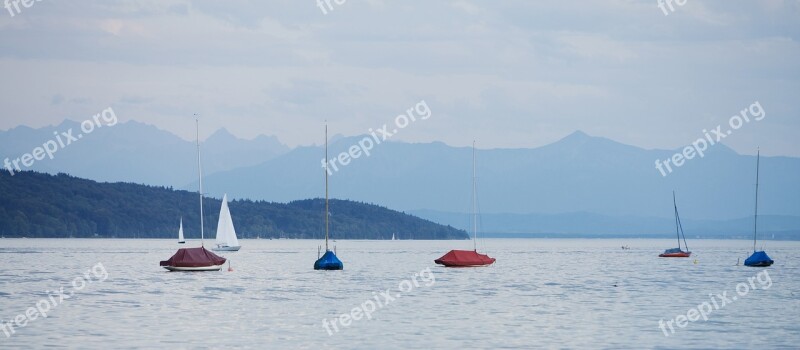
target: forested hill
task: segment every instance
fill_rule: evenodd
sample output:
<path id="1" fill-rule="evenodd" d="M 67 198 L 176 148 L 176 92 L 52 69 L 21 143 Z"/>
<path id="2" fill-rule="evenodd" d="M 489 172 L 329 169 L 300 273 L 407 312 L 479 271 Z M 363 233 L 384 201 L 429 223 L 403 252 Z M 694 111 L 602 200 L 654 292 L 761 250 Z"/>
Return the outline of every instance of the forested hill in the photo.
<path id="1" fill-rule="evenodd" d="M 100 183 L 63 174 L 53 175 L 34 172 L 20 172 L 11 177 L 7 171 L 0 171 L 0 234 L 5 237 L 59 237 L 176 238 L 180 219 L 183 218 L 186 239 L 200 238 L 199 197 L 197 193 L 128 183 Z M 330 200 L 331 235 L 332 239 L 390 239 L 393 233 L 400 239 L 468 239 L 466 232 L 375 205 L 343 200 Z M 239 238 L 324 238 L 324 199 L 307 199 L 284 204 L 260 201 L 239 200 L 228 203 Z M 207 197 L 204 201 L 206 237 L 214 237 L 221 201 Z"/>

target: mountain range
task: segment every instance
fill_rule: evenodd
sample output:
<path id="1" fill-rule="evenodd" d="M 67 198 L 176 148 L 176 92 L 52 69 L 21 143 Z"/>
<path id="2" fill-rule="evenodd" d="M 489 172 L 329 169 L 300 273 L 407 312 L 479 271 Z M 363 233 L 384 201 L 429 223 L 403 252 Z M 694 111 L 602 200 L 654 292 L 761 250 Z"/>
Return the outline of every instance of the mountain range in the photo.
<path id="1" fill-rule="evenodd" d="M 720 143 L 708 150 L 703 158 L 694 158 L 664 177 L 655 167 L 655 160 L 671 157 L 676 150 L 647 150 L 576 132 L 552 144 L 532 149 L 478 149 L 477 154 L 477 182 L 479 207 L 486 214 L 544 214 L 589 213 L 618 217 L 671 217 L 673 212 L 672 191 L 676 190 L 679 207 L 685 218 L 700 220 L 730 220 L 752 215 L 754 203 L 756 156 L 738 154 Z M 331 176 L 331 193 L 333 197 L 380 203 L 401 210 L 428 210 L 448 212 L 469 212 L 471 200 L 472 149 L 462 147 L 451 147 L 442 143 L 417 143 L 387 142 L 375 147 L 369 156 L 354 159 Z M 301 147 L 258 165 L 215 174 L 205 179 L 210 188 L 220 188 L 234 196 L 282 201 L 311 196 L 323 191 L 322 149 L 316 147 Z M 760 209 L 763 214 L 797 216 L 800 212 L 800 159 L 784 157 L 761 157 Z M 329 147 L 331 158 L 357 144 L 361 137 L 340 138 Z"/>
<path id="2" fill-rule="evenodd" d="M 719 225 L 748 226 L 742 221 L 752 217 L 755 194 L 755 156 L 739 154 L 721 143 L 709 147 L 704 156 L 688 160 L 665 176 L 656 168 L 655 161 L 671 158 L 678 150 L 645 149 L 577 131 L 554 143 L 534 148 L 477 150 L 477 181 L 478 203 L 487 224 L 497 217 L 493 232 L 550 233 L 632 231 L 643 234 L 669 232 L 672 213 L 672 191 L 676 190 L 678 206 L 684 221 L 700 223 L 703 231 L 716 232 Z M 412 143 L 384 141 L 344 166 L 339 165 L 330 178 L 330 197 L 372 203 L 416 214 L 441 223 L 456 224 L 449 217 L 470 211 L 472 174 L 472 148 L 453 147 L 440 142 Z M 323 147 L 319 146 L 301 146 L 290 149 L 271 136 L 262 136 L 254 140 L 240 140 L 221 129 L 202 143 L 206 191 L 217 198 L 226 193 L 233 198 L 282 202 L 318 197 L 324 193 Z M 188 189 L 196 189 L 196 151 L 192 142 L 143 124 L 129 121 L 97 133 L 59 152 L 54 160 L 37 163 L 40 171 L 63 172 L 100 181 L 123 181 Z M 759 213 L 776 218 L 776 231 L 800 231 L 800 157 L 761 157 L 759 199 Z M 17 156 L 48 139 L 53 130 L 19 127 L 0 133 L 2 156 Z M 328 155 L 332 160 L 357 145 L 370 135 L 332 138 Z"/>
<path id="3" fill-rule="evenodd" d="M 66 146 L 55 153 L 53 159 L 45 158 L 22 170 L 34 170 L 53 174 L 61 172 L 98 181 L 129 182 L 159 186 L 184 187 L 197 179 L 197 157 L 195 141 L 188 141 L 153 126 L 133 121 L 101 127 L 69 144 L 62 138 Z M 203 171 L 206 175 L 261 163 L 288 152 L 289 148 L 273 136 L 261 136 L 249 141 L 237 138 L 224 129 L 220 129 L 202 142 Z M 56 140 L 54 133 L 62 134 L 70 130 L 75 137 L 81 132 L 81 124 L 67 119 L 59 125 L 34 129 L 23 125 L 0 133 L 0 162 L 8 157 L 12 160 L 32 151 L 36 147 L 40 147 L 49 140 Z"/>

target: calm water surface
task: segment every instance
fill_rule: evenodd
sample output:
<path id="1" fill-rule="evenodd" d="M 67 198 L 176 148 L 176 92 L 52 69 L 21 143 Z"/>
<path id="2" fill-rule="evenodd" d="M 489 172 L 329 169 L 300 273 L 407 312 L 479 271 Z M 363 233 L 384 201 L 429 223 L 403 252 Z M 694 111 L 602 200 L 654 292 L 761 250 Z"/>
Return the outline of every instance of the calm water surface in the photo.
<path id="1" fill-rule="evenodd" d="M 432 261 L 451 249 L 470 249 L 471 241 L 338 241 L 337 250 L 345 265 L 345 271 L 325 272 L 311 270 L 317 255 L 317 241 L 287 240 L 243 240 L 241 252 L 222 254 L 231 259 L 234 272 L 170 273 L 157 266 L 180 246 L 169 240 L 0 239 L 0 318 L 5 322 L 22 314 L 61 287 L 74 295 L 48 311 L 48 317 L 32 320 L 9 337 L 0 330 L 0 349 L 34 348 L 329 348 L 333 349 L 578 348 L 800 348 L 800 242 L 768 242 L 767 251 L 778 263 L 766 269 L 735 266 L 737 258 L 748 257 L 748 241 L 693 240 L 688 243 L 697 256 L 690 259 L 658 259 L 656 254 L 675 245 L 672 240 L 494 239 L 483 242 L 489 254 L 499 260 L 491 267 L 463 269 L 438 268 Z M 738 299 L 708 314 L 708 321 L 697 320 L 665 337 L 658 320 L 668 321 L 723 292 Z M 375 298 L 388 289 L 395 300 L 371 313 L 371 319 L 362 318 L 329 334 L 322 325 Z M 754 289 L 739 297 L 736 287 L 760 273 L 761 280 L 753 280 Z M 74 286 L 83 280 L 92 281 L 78 291 Z M 428 268 L 413 286 L 413 276 Z M 632 250 L 619 249 L 628 244 Z"/>

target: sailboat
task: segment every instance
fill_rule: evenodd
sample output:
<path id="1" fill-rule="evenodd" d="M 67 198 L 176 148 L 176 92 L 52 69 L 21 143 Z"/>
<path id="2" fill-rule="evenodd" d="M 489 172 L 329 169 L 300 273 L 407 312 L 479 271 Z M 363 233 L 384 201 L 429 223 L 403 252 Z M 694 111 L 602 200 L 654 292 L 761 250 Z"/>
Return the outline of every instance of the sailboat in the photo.
<path id="1" fill-rule="evenodd" d="M 203 200 L 202 179 L 202 173 L 199 140 L 199 122 L 196 120 L 197 132 L 197 144 L 198 164 L 199 184 L 200 206 L 201 247 L 193 248 L 181 248 L 168 260 L 159 262 L 161 266 L 170 271 L 219 271 L 227 259 L 219 256 L 204 248 Z"/>
<path id="2" fill-rule="evenodd" d="M 744 265 L 754 267 L 766 267 L 771 265 L 775 262 L 767 255 L 765 251 L 756 251 L 757 241 L 757 232 L 758 200 L 759 173 L 760 153 L 760 148 L 757 153 L 757 166 L 756 179 L 755 204 L 754 227 L 754 237 L 753 254 L 745 260 Z"/>
<path id="3" fill-rule="evenodd" d="M 334 251 L 329 250 L 329 220 L 330 216 L 329 205 L 329 193 L 328 186 L 329 188 L 328 156 L 328 134 L 327 125 L 326 123 L 325 132 L 325 169 L 324 167 L 325 175 L 325 253 L 320 258 L 318 250 L 318 258 L 314 264 L 314 270 L 343 270 L 343 263 L 339 260 Z"/>
<path id="4" fill-rule="evenodd" d="M 496 259 L 477 252 L 477 218 L 476 177 L 475 144 L 473 141 L 473 175 L 472 198 L 473 236 L 474 250 L 470 251 L 466 250 L 452 250 L 438 259 L 434 260 L 435 264 L 440 264 L 446 267 L 469 267 L 490 265 L 496 261 Z"/>
<path id="5" fill-rule="evenodd" d="M 181 217 L 180 223 L 178 235 L 178 243 L 180 244 L 184 244 L 185 242 L 183 228 L 182 222 L 182 218 Z"/>
<path id="6" fill-rule="evenodd" d="M 392 236 L 391 240 L 393 241 L 396 240 L 395 233 L 393 233 Z"/>
<path id="7" fill-rule="evenodd" d="M 219 217 L 216 235 L 216 247 L 211 249 L 215 251 L 238 251 L 241 247 L 238 241 L 228 205 L 227 200 L 227 193 L 223 197 Z"/>
<path id="8" fill-rule="evenodd" d="M 667 249 L 664 253 L 660 254 L 659 257 L 690 257 L 691 253 L 688 248 L 688 244 L 686 244 L 685 235 L 683 231 L 681 222 L 679 216 L 676 203 L 675 193 L 673 190 L 673 197 L 674 211 L 676 227 L 676 231 L 678 242 L 678 248 Z M 681 250 L 681 237 L 683 237 L 683 240 L 686 251 Z"/>

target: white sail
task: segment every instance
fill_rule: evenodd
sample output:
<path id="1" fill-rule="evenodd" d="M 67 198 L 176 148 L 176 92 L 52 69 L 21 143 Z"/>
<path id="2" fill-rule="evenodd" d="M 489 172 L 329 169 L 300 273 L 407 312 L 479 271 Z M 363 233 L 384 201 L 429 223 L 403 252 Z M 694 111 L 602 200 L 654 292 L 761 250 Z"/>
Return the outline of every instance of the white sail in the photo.
<path id="1" fill-rule="evenodd" d="M 183 228 L 182 221 L 182 217 L 180 223 L 179 232 L 178 243 L 185 243 Z"/>
<path id="2" fill-rule="evenodd" d="M 216 245 L 221 246 L 238 247 L 239 243 L 236 234 L 228 206 L 226 193 L 223 198 L 218 223 L 216 237 Z"/>

